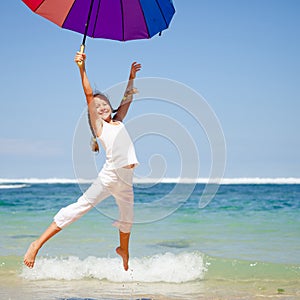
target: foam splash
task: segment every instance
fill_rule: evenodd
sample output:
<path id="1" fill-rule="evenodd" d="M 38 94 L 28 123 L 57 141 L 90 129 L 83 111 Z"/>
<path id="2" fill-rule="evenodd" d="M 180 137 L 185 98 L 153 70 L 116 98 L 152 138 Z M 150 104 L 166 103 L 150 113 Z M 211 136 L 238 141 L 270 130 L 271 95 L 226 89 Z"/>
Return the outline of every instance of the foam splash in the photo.
<path id="1" fill-rule="evenodd" d="M 117 258 L 103 258 L 91 257 L 81 260 L 77 257 L 72 256 L 65 259 L 57 258 L 43 258 L 37 259 L 35 267 L 31 269 L 24 267 L 20 276 L 29 280 L 43 280 L 47 279 L 64 280 L 76 280 L 86 278 L 95 278 L 101 280 L 108 280 L 114 282 L 156 282 L 179 283 L 203 279 L 206 270 L 203 261 L 203 255 L 197 251 L 192 253 L 181 253 L 176 255 L 171 253 L 160 254 L 148 257 L 130 259 L 130 268 L 127 272 L 123 270 L 121 259 Z"/>

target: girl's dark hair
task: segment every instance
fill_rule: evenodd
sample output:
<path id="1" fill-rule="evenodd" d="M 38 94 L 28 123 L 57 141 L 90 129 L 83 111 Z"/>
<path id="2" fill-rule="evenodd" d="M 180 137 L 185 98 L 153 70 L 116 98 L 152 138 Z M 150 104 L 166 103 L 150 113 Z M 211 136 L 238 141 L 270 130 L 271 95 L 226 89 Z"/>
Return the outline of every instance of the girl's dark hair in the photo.
<path id="1" fill-rule="evenodd" d="M 99 145 L 98 145 L 96 133 L 95 133 L 91 123 L 89 109 L 88 112 L 88 121 L 89 125 L 92 135 L 91 148 L 93 152 L 99 152 Z M 111 108 L 113 114 L 117 112 L 117 109 L 113 109 L 112 107 L 109 99 L 108 96 L 99 91 L 95 90 L 93 94 L 93 97 L 97 97 L 98 96 L 103 99 L 107 101 Z"/>
<path id="2" fill-rule="evenodd" d="M 88 111 L 88 121 L 90 129 L 92 133 L 91 146 L 91 148 L 93 152 L 99 152 L 99 146 L 97 141 L 97 137 L 95 133 L 91 123 L 89 109 Z"/>

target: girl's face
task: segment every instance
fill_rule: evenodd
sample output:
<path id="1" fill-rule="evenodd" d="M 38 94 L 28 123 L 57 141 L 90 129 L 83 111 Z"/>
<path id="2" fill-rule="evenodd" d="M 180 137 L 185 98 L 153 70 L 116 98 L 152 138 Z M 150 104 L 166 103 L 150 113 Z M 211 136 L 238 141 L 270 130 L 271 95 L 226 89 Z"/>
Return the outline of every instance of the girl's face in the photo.
<path id="1" fill-rule="evenodd" d="M 112 110 L 110 104 L 108 100 L 100 97 L 101 96 L 98 96 L 94 97 L 96 113 L 98 114 L 100 118 L 106 121 L 110 121 L 111 120 L 111 116 Z"/>

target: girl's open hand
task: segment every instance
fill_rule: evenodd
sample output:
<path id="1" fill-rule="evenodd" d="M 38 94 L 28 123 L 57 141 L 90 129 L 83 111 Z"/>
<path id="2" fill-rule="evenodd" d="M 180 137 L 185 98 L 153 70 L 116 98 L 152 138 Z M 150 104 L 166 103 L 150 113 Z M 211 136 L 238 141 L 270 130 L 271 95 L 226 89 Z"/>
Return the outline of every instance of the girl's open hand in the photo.
<path id="1" fill-rule="evenodd" d="M 138 62 L 133 62 L 131 66 L 130 74 L 129 79 L 135 79 L 136 75 L 137 72 L 141 70 L 141 64 L 137 63 Z"/>

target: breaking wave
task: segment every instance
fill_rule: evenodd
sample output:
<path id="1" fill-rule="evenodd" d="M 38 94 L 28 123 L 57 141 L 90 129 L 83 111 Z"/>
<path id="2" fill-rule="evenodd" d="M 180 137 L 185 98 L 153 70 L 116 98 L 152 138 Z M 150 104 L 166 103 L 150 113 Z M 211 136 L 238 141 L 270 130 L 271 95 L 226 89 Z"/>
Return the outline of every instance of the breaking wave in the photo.
<path id="1" fill-rule="evenodd" d="M 191 253 L 183 253 L 177 254 L 167 253 L 154 255 L 149 257 L 139 258 L 134 258 L 130 259 L 129 269 L 127 272 L 123 270 L 122 263 L 120 258 L 99 258 L 91 256 L 83 260 L 73 256 L 65 258 L 41 258 L 37 259 L 35 267 L 31 270 L 24 266 L 20 277 L 31 280 L 43 280 L 47 279 L 64 280 L 76 280 L 86 278 L 93 278 L 115 282 L 156 282 L 179 283 L 203 279 L 205 270 L 202 253 L 197 252 Z"/>

